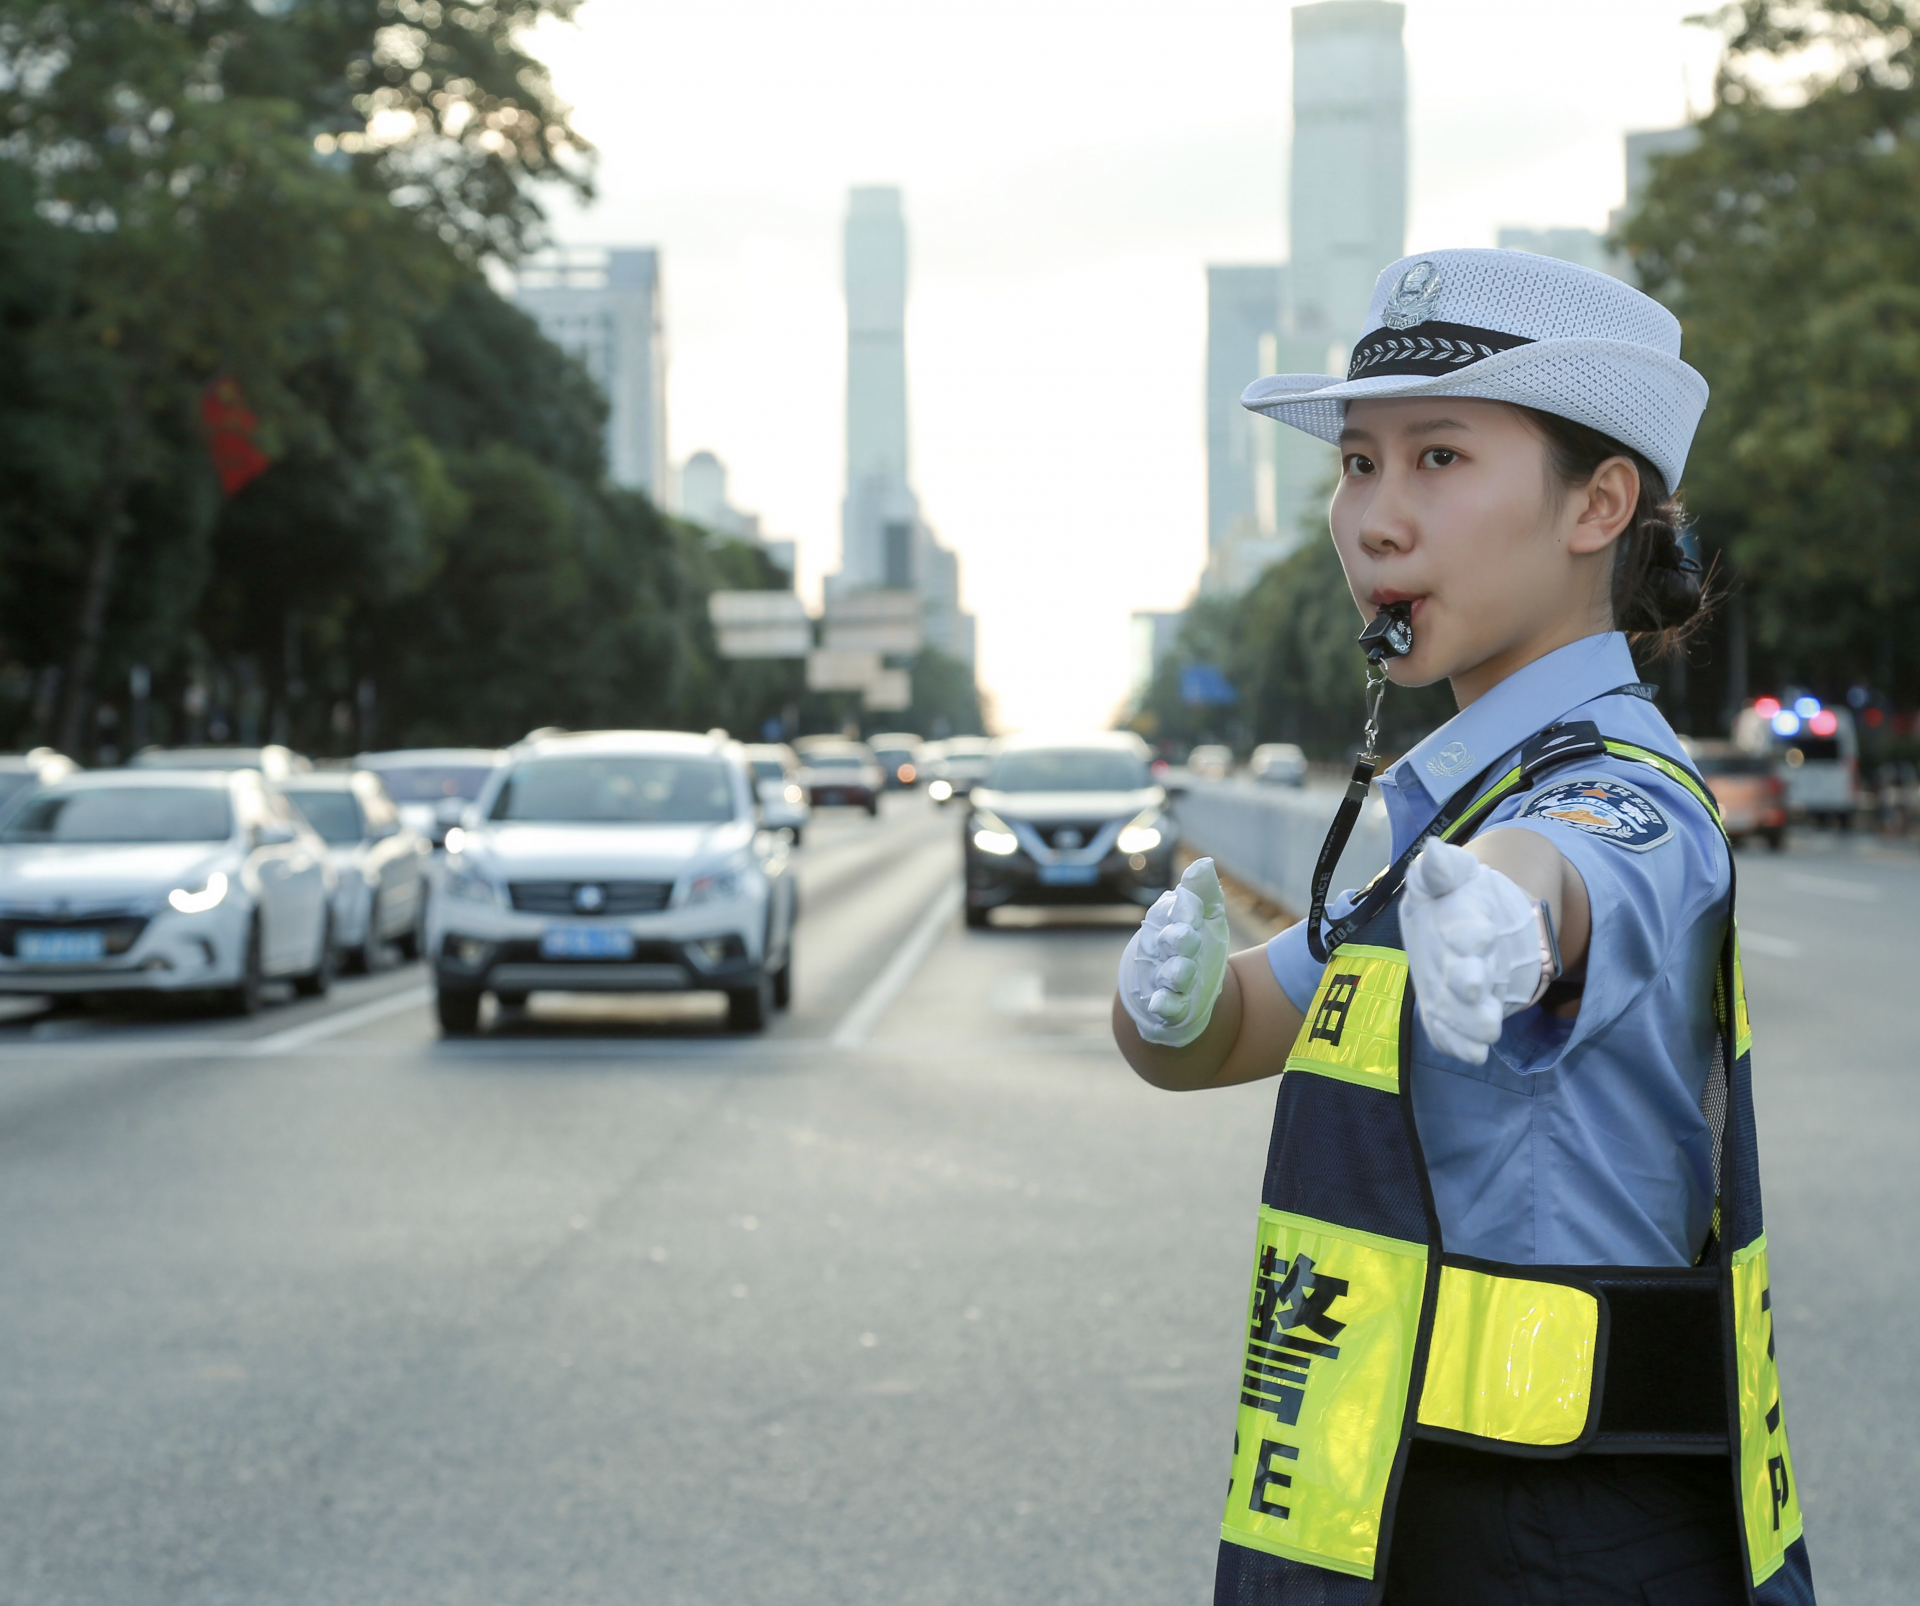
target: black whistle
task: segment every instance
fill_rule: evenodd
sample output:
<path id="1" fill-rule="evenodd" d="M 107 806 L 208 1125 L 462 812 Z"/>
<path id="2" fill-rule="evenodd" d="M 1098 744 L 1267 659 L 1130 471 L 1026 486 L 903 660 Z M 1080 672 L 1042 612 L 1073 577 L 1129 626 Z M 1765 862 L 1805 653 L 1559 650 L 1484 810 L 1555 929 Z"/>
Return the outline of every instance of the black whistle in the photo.
<path id="1" fill-rule="evenodd" d="M 1370 663 L 1377 666 L 1387 659 L 1403 656 L 1410 652 L 1413 646 L 1412 603 L 1404 601 L 1397 601 L 1382 606 L 1356 639 Z"/>

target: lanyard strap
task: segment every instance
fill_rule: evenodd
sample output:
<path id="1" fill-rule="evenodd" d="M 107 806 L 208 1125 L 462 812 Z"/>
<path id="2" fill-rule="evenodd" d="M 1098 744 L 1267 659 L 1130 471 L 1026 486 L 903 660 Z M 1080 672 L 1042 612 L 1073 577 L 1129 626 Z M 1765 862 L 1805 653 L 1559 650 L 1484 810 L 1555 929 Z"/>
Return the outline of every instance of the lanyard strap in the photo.
<path id="1" fill-rule="evenodd" d="M 1550 725 L 1523 743 L 1518 763 L 1483 792 L 1500 768 L 1497 761 L 1456 792 L 1392 865 L 1371 882 L 1354 910 L 1326 928 L 1326 900 L 1334 873 L 1350 837 L 1373 775 L 1376 758 L 1371 740 L 1362 753 L 1321 848 L 1313 876 L 1307 938 L 1310 953 L 1317 963 L 1326 963 L 1330 953 L 1381 912 L 1399 892 L 1413 860 L 1432 836 L 1452 833 L 1456 825 L 1468 821 L 1468 835 L 1499 802 L 1519 787 L 1528 787 L 1547 769 L 1582 758 L 1605 755 L 1608 749 L 1592 721 Z M 1652 702 L 1658 689 L 1642 683 L 1629 683 L 1600 695 L 1633 695 Z"/>

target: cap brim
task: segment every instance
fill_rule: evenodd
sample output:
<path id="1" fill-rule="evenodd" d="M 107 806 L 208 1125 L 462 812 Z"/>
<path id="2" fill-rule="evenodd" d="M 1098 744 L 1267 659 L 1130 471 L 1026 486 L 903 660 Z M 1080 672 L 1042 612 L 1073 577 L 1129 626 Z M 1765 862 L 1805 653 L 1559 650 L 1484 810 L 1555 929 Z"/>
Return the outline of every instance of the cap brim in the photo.
<path id="1" fill-rule="evenodd" d="M 1705 378 L 1680 359 L 1639 344 L 1592 339 L 1540 341 L 1502 351 L 1458 371 L 1435 375 L 1377 375 L 1349 380 L 1323 374 L 1281 374 L 1257 380 L 1243 392 L 1242 406 L 1337 445 L 1351 401 L 1423 396 L 1447 396 L 1505 402 L 1563 416 L 1606 434 L 1644 455 L 1665 477 L 1669 491 L 1679 483 L 1687 450 L 1710 393 Z"/>

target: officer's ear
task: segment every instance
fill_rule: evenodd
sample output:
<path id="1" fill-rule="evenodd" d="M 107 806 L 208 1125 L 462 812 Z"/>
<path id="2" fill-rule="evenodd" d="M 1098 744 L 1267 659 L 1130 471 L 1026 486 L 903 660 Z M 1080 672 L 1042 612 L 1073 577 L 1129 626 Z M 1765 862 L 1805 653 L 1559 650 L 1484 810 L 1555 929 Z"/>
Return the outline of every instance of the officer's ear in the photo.
<path id="1" fill-rule="evenodd" d="M 1568 487 L 1565 501 L 1575 516 L 1567 548 L 1578 555 L 1602 552 L 1628 528 L 1637 509 L 1640 493 L 1640 473 L 1631 460 L 1623 456 L 1613 456 L 1602 461 L 1584 484 Z"/>

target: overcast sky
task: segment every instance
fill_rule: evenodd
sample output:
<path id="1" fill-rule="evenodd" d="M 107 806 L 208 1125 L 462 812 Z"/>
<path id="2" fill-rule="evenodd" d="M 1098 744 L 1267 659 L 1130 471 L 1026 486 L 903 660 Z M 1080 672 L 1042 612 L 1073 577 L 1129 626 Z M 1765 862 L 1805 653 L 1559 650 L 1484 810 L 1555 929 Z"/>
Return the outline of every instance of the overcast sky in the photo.
<path id="1" fill-rule="evenodd" d="M 1204 265 L 1284 258 L 1290 8 L 1279 0 L 976 0 L 964 7 L 899 0 L 588 0 L 575 25 L 545 27 L 535 42 L 600 155 L 598 202 L 554 212 L 566 243 L 657 245 L 663 251 L 672 456 L 710 448 L 730 466 L 734 501 L 800 544 L 803 592 L 838 565 L 844 363 L 839 234 L 848 185 L 891 182 L 904 189 L 911 255 L 908 355 L 914 481 L 930 523 L 961 556 L 963 596 L 980 621 L 980 672 L 1004 729 L 1107 723 L 1126 691 L 1129 610 L 1181 606 L 1204 564 Z M 1411 171 L 1408 250 L 1493 243 L 1500 224 L 1603 226 L 1623 193 L 1621 134 L 1676 123 L 1708 99 L 1717 42 L 1681 20 L 1703 0 L 1408 0 Z"/>

